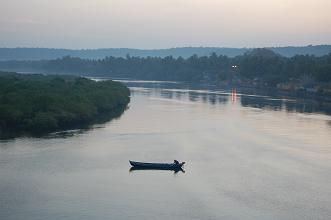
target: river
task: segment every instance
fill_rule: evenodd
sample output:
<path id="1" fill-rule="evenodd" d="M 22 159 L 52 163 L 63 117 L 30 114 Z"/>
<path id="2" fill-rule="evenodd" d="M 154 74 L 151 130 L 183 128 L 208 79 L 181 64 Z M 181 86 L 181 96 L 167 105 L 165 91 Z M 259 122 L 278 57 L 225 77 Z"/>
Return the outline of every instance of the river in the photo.
<path id="1" fill-rule="evenodd" d="M 273 219 L 301 220 L 306 219 L 331 219 L 331 117 L 325 105 L 310 101 L 244 92 L 239 90 L 202 87 L 188 87 L 175 82 L 125 81 L 132 91 L 130 106 L 121 117 L 104 124 L 95 125 L 91 129 L 70 131 L 52 134 L 42 138 L 24 137 L 0 141 L 0 220 L 36 220 L 139 219 Z M 130 171 L 129 160 L 144 161 L 171 162 L 175 159 L 186 162 L 184 172 L 145 170 Z"/>

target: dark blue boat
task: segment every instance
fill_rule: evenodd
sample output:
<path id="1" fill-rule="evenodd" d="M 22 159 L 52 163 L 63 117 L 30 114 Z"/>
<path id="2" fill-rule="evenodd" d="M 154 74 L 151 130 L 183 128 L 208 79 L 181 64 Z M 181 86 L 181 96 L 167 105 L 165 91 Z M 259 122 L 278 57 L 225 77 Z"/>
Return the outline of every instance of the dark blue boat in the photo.
<path id="1" fill-rule="evenodd" d="M 143 162 L 129 161 L 132 167 L 140 169 L 152 169 L 169 170 L 181 170 L 183 165 L 185 164 L 185 162 L 177 163 L 147 163 Z"/>

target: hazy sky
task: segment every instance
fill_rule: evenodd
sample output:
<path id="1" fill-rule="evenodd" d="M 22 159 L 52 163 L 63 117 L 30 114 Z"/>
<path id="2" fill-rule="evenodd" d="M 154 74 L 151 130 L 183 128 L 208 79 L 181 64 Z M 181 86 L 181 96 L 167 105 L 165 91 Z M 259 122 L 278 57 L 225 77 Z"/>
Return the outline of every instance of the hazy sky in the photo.
<path id="1" fill-rule="evenodd" d="M 0 47 L 36 47 L 79 48 L 123 47 L 138 48 L 163 48 L 187 46 L 253 47 L 295 45 L 322 44 L 331 44 L 331 0 L 0 0 Z"/>

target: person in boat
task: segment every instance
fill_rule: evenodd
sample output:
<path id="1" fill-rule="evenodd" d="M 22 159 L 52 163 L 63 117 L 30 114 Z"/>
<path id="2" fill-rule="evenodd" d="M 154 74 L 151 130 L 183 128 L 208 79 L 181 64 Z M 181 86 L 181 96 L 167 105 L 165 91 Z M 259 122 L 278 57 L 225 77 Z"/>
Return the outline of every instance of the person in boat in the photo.
<path id="1" fill-rule="evenodd" d="M 178 165 L 180 163 L 176 160 L 174 160 L 174 164 Z"/>

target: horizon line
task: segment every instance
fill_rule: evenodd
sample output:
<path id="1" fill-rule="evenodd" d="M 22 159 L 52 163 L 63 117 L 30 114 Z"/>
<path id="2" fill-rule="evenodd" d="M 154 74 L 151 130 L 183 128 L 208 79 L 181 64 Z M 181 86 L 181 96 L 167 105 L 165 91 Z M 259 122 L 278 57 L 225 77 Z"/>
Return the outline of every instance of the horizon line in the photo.
<path id="1" fill-rule="evenodd" d="M 115 47 L 109 47 L 89 48 L 74 48 L 54 47 L 31 47 L 27 46 L 7 47 L 0 47 L 0 49 L 46 49 L 65 50 L 98 50 L 113 49 L 124 50 L 122 49 L 137 50 L 166 50 L 177 49 L 198 48 L 208 48 L 229 49 L 247 49 L 268 48 L 279 48 L 294 47 L 298 47 L 298 48 L 302 47 L 306 47 L 327 46 L 331 46 L 331 44 L 309 44 L 307 45 L 297 45 L 277 46 L 271 46 L 251 47 L 238 47 L 218 46 L 181 46 L 162 48 L 151 48 L 149 49 L 145 48 Z"/>

